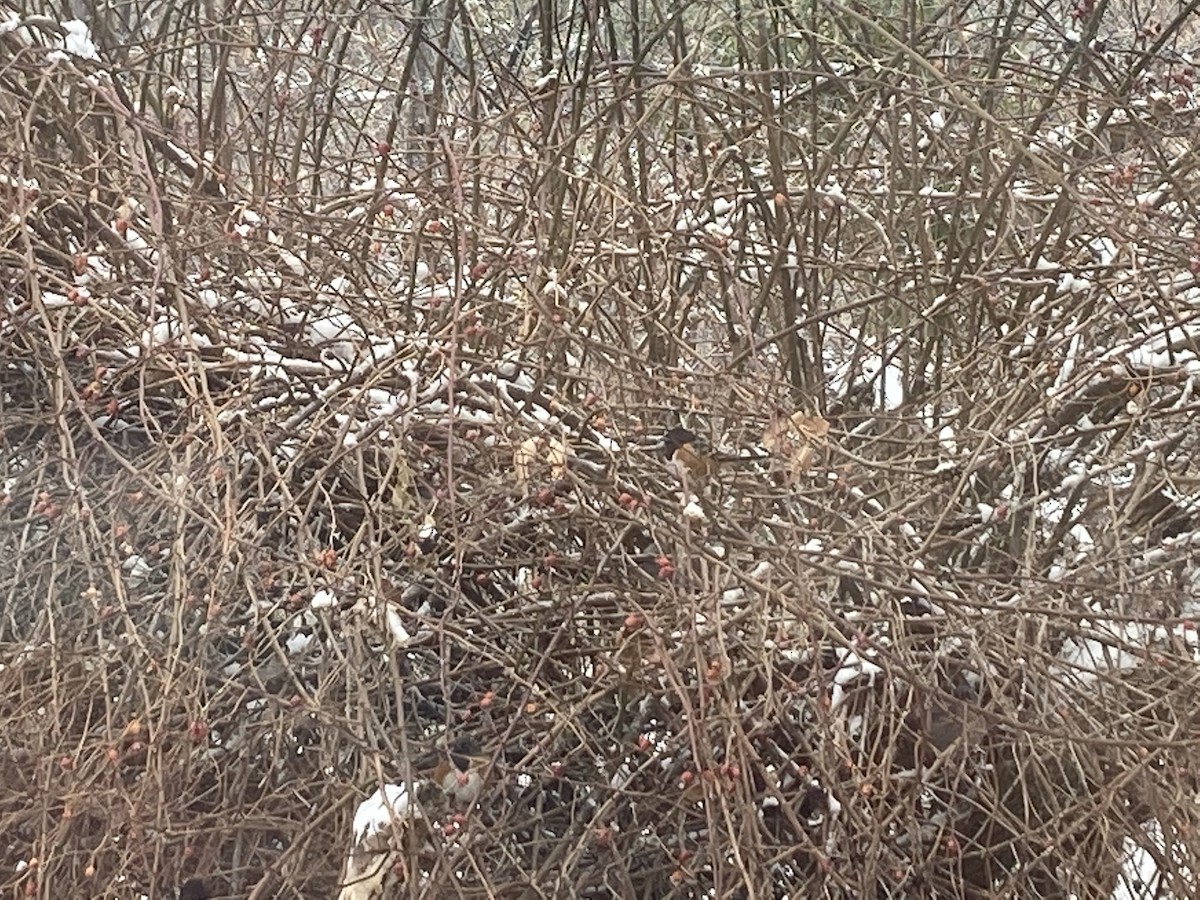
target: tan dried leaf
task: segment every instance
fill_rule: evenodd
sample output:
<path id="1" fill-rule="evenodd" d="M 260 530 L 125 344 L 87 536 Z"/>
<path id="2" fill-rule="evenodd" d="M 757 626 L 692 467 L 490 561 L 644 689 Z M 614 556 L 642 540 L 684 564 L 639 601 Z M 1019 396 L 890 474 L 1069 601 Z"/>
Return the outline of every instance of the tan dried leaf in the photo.
<path id="1" fill-rule="evenodd" d="M 766 450 L 773 452 L 778 451 L 786 440 L 790 425 L 786 419 L 777 417 L 772 419 L 764 430 L 761 441 Z"/>
<path id="2" fill-rule="evenodd" d="M 814 441 L 825 437 L 830 429 L 829 422 L 819 415 L 810 416 L 803 413 L 797 412 L 790 417 L 791 423 L 803 438 Z"/>
<path id="3" fill-rule="evenodd" d="M 790 462 L 789 472 L 792 477 L 793 482 L 799 479 L 808 469 L 811 461 L 813 450 L 812 446 L 808 444 L 804 444 L 797 449 Z"/>
<path id="4" fill-rule="evenodd" d="M 809 468 L 815 447 L 824 441 L 830 429 L 829 423 L 819 415 L 808 415 L 800 410 L 787 416 L 778 416 L 769 423 L 763 433 L 762 443 L 768 451 L 787 461 L 786 475 L 790 483 L 795 484 Z"/>
<path id="5" fill-rule="evenodd" d="M 523 288 L 518 290 L 516 307 L 522 312 L 522 321 L 519 331 L 519 338 L 523 340 L 531 336 L 534 332 L 537 321 L 536 309 L 528 290 Z"/>
<path id="6" fill-rule="evenodd" d="M 393 444 L 390 475 L 391 489 L 391 500 L 393 508 L 400 513 L 407 511 L 412 502 L 411 488 L 412 484 L 412 473 L 407 463 L 399 436 L 395 436 Z"/>
<path id="7" fill-rule="evenodd" d="M 537 437 L 531 437 L 518 445 L 514 451 L 513 460 L 513 474 L 519 486 L 523 488 L 528 485 L 530 478 L 530 467 L 538 458 L 539 443 Z"/>
<path id="8" fill-rule="evenodd" d="M 789 456 L 796 450 L 795 444 L 809 444 L 817 442 L 827 436 L 831 425 L 820 415 L 809 415 L 803 412 L 796 412 L 786 417 L 776 417 L 768 424 L 763 434 L 762 443 L 770 451 Z"/>
<path id="9" fill-rule="evenodd" d="M 567 461 L 571 453 L 569 446 L 562 440 L 556 437 L 550 437 L 547 442 L 546 458 L 550 466 L 552 479 L 559 479 L 565 476 L 567 468 Z"/>

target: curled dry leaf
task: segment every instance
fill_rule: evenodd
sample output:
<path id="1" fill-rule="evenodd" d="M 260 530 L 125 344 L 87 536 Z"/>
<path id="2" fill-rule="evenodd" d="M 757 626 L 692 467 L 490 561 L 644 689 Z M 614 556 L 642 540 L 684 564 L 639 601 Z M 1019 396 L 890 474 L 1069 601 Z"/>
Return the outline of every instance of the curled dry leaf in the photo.
<path id="1" fill-rule="evenodd" d="M 565 476 L 568 466 L 568 460 L 573 454 L 570 447 L 560 438 L 553 436 L 547 437 L 532 437 L 518 444 L 513 455 L 513 472 L 519 486 L 523 488 L 528 485 L 531 478 L 531 469 L 534 463 L 541 461 L 548 466 L 551 479 L 557 480 Z"/>
<path id="2" fill-rule="evenodd" d="M 829 422 L 819 415 L 806 415 L 802 413 L 794 413 L 790 420 L 792 424 L 806 439 L 815 441 L 826 437 L 830 429 Z"/>
<path id="3" fill-rule="evenodd" d="M 774 418 L 764 431 L 762 443 L 768 451 L 787 461 L 787 474 L 790 481 L 795 482 L 808 470 L 815 448 L 825 440 L 831 426 L 821 415 L 809 415 L 803 412 L 796 412 L 786 416 L 781 415 Z"/>
<path id="4" fill-rule="evenodd" d="M 764 431 L 762 442 L 768 450 L 786 455 L 793 452 L 797 443 L 814 443 L 826 437 L 830 428 L 829 423 L 819 415 L 808 415 L 802 412 L 796 412 L 788 416 L 776 416 Z"/>
<path id="5" fill-rule="evenodd" d="M 556 437 L 550 437 L 546 443 L 546 459 L 550 466 L 551 478 L 558 479 L 564 477 L 567 469 L 567 462 L 571 452 L 569 446 L 562 440 Z"/>
<path id="6" fill-rule="evenodd" d="M 529 438 L 518 445 L 514 451 L 513 460 L 513 473 L 519 485 L 523 488 L 528 484 L 530 477 L 530 467 L 537 458 L 538 452 L 538 438 Z"/>
<path id="7" fill-rule="evenodd" d="M 404 514 L 411 505 L 412 501 L 411 489 L 412 485 L 412 473 L 406 459 L 399 435 L 395 435 L 393 439 L 390 462 L 391 502 L 394 509 L 399 513 Z"/>

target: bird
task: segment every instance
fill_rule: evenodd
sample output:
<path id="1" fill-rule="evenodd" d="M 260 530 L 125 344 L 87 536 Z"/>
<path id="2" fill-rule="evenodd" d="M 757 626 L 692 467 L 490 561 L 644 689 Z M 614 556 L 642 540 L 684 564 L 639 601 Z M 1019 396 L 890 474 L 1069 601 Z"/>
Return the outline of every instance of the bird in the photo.
<path id="1" fill-rule="evenodd" d="M 377 900 L 390 894 L 391 887 L 405 877 L 405 838 L 416 824 L 427 819 L 422 806 L 434 817 L 437 807 L 436 796 L 443 795 L 459 813 L 474 807 L 485 782 L 481 769 L 489 758 L 481 755 L 475 738 L 465 736 L 438 747 L 412 760 L 413 781 L 412 792 L 403 784 L 382 783 L 368 799 L 359 804 L 353 820 L 350 851 L 343 866 L 338 900 Z M 416 841 L 428 840 L 429 832 L 426 828 Z"/>
<path id="2" fill-rule="evenodd" d="M 184 882 L 180 887 L 178 893 L 178 900 L 209 900 L 211 895 L 206 884 L 202 879 L 197 878 L 193 878 Z"/>
<path id="3" fill-rule="evenodd" d="M 414 769 L 421 776 L 430 778 L 450 799 L 453 805 L 462 811 L 473 807 L 484 786 L 483 769 L 490 758 L 481 754 L 478 742 L 472 736 L 462 736 L 445 745 L 435 749 L 414 760 Z"/>
<path id="4" fill-rule="evenodd" d="M 663 438 L 661 448 L 668 461 L 668 466 L 680 481 L 701 485 L 716 474 L 725 465 L 755 465 L 770 459 L 770 454 L 757 449 L 735 454 L 714 452 L 691 430 L 682 426 L 674 426 L 667 431 Z"/>
<path id="5" fill-rule="evenodd" d="M 664 434 L 662 449 L 668 461 L 668 465 L 681 481 L 692 481 L 702 483 L 714 474 L 720 462 L 700 446 L 698 435 L 683 426 L 674 426 Z"/>

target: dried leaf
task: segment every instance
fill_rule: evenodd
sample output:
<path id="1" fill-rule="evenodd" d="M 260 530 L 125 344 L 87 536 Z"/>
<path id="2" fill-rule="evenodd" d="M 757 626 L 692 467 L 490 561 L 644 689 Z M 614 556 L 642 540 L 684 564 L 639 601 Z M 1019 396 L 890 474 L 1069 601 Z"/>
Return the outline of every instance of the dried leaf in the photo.
<path id="1" fill-rule="evenodd" d="M 814 441 L 825 437 L 830 429 L 829 422 L 819 415 L 811 416 L 798 412 L 790 416 L 790 421 L 797 431 L 805 438 Z"/>
<path id="2" fill-rule="evenodd" d="M 559 479 L 565 476 L 567 468 L 567 461 L 572 452 L 565 442 L 555 437 L 550 437 L 547 442 L 546 458 L 550 466 L 552 479 Z"/>
<path id="3" fill-rule="evenodd" d="M 412 473 L 407 463 L 399 436 L 397 435 L 393 440 L 390 480 L 391 484 L 391 500 L 393 508 L 400 513 L 406 512 L 411 505 L 412 501 L 411 487 L 412 483 Z"/>
<path id="4" fill-rule="evenodd" d="M 537 321 L 537 317 L 534 304 L 528 290 L 522 288 L 518 291 L 516 299 L 517 308 L 522 311 L 522 321 L 519 331 L 519 338 L 523 340 L 528 338 L 533 334 Z"/>
<path id="5" fill-rule="evenodd" d="M 513 460 L 513 473 L 519 486 L 524 489 L 528 484 L 530 479 L 530 467 L 538 457 L 539 444 L 537 437 L 531 437 L 518 445 L 514 451 Z"/>
<path id="6" fill-rule="evenodd" d="M 806 444 L 800 447 L 793 456 L 791 460 L 791 473 L 797 480 L 809 467 L 813 451 L 811 446 Z"/>
<path id="7" fill-rule="evenodd" d="M 764 429 L 761 442 L 767 451 L 772 452 L 778 451 L 782 443 L 786 441 L 787 433 L 790 429 L 790 424 L 786 419 L 774 418 Z"/>
<path id="8" fill-rule="evenodd" d="M 796 412 L 786 417 L 777 417 L 770 422 L 764 431 L 762 443 L 770 451 L 790 456 L 795 450 L 795 444 L 801 445 L 815 443 L 827 436 L 831 425 L 820 415 L 809 415 L 803 412 Z"/>
<path id="9" fill-rule="evenodd" d="M 815 447 L 824 441 L 830 429 L 830 425 L 823 417 L 798 411 L 788 416 L 778 416 L 768 424 L 763 434 L 762 442 L 768 451 L 787 461 L 786 472 L 789 483 L 797 483 L 810 466 Z"/>

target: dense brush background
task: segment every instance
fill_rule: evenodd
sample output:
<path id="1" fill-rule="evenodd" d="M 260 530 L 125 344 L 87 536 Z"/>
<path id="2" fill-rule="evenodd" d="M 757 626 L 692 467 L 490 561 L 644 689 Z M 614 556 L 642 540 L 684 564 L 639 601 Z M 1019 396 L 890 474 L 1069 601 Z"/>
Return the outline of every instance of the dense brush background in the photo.
<path id="1" fill-rule="evenodd" d="M 440 740 L 473 737 L 487 757 L 485 791 L 466 819 L 398 837 L 408 863 L 391 896 L 545 898 L 1178 898 L 1196 896 L 1200 497 L 1196 387 L 1200 382 L 1200 169 L 1194 2 L 737 2 L 246 0 L 17 6 L 0 2 L 0 889 L 6 897 L 164 898 L 196 876 L 219 898 L 335 898 L 356 804 Z M 707 485 L 681 485 L 654 447 L 681 420 L 721 452 L 762 458 L 725 468 Z"/>

